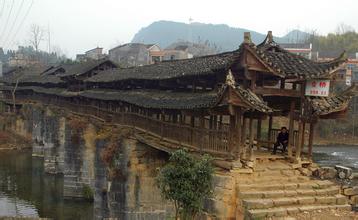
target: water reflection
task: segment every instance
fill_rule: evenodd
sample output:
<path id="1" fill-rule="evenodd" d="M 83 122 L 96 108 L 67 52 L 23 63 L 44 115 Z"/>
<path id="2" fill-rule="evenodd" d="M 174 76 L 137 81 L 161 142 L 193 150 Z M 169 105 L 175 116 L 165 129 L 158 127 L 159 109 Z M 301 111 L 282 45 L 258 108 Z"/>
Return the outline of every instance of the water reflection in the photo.
<path id="1" fill-rule="evenodd" d="M 62 176 L 45 175 L 43 169 L 43 158 L 33 158 L 30 151 L 22 152 L 1 152 L 0 157 L 0 216 L 20 216 L 47 217 L 60 220 L 65 219 L 93 219 L 93 204 L 82 201 L 74 201 L 64 200 L 63 196 L 63 180 Z"/>

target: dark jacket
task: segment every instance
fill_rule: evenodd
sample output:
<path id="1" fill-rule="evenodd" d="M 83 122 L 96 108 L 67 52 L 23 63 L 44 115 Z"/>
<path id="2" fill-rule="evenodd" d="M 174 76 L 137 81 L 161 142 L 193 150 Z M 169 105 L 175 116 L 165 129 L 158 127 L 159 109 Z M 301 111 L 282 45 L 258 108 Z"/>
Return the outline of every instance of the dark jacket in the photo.
<path id="1" fill-rule="evenodd" d="M 282 143 L 285 141 L 288 141 L 289 135 L 287 131 L 286 133 L 280 132 L 277 137 L 277 142 Z"/>

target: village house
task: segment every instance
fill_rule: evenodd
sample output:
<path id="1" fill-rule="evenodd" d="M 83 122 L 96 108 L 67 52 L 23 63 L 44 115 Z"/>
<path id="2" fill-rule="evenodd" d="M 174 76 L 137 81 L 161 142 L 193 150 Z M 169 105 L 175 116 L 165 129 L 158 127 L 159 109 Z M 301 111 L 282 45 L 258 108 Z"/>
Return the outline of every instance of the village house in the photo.
<path id="1" fill-rule="evenodd" d="M 80 62 L 83 62 L 89 60 L 97 60 L 104 59 L 106 56 L 106 54 L 103 54 L 103 48 L 97 47 L 95 48 L 94 48 L 85 52 L 85 54 L 77 54 L 76 56 L 76 60 Z"/>
<path id="2" fill-rule="evenodd" d="M 312 44 L 310 43 L 281 43 L 280 46 L 286 50 L 294 54 L 302 56 L 308 59 L 311 59 L 316 60 L 315 53 L 312 52 Z"/>
<path id="3" fill-rule="evenodd" d="M 109 59 L 114 62 L 119 64 L 123 67 L 136 66 L 146 65 L 157 62 L 162 60 L 162 55 L 160 47 L 154 44 L 131 43 L 118 46 L 109 50 Z"/>

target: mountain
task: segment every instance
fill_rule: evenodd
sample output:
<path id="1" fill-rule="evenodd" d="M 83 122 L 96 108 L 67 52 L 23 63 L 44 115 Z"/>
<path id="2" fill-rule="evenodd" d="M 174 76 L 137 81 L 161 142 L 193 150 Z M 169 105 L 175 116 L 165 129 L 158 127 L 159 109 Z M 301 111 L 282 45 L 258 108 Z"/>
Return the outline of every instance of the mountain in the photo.
<path id="1" fill-rule="evenodd" d="M 208 45 L 218 51 L 227 51 L 237 49 L 243 40 L 244 32 L 251 32 L 252 41 L 256 43 L 262 42 L 265 38 L 266 34 L 259 33 L 255 31 L 242 28 L 234 28 L 224 24 L 213 24 L 193 23 L 189 24 L 171 21 L 157 21 L 143 28 L 137 32 L 132 40 L 133 43 L 143 43 L 148 44 L 155 43 L 159 45 L 160 47 L 165 48 L 174 43 L 180 41 L 190 41 L 196 43 L 200 43 Z M 276 42 L 289 42 L 286 40 L 298 35 L 289 34 L 282 38 L 275 37 Z"/>
<path id="2" fill-rule="evenodd" d="M 301 31 L 296 29 L 291 31 L 280 39 L 281 42 L 287 43 L 291 43 L 302 42 L 307 39 L 309 38 L 310 34 L 306 32 Z"/>

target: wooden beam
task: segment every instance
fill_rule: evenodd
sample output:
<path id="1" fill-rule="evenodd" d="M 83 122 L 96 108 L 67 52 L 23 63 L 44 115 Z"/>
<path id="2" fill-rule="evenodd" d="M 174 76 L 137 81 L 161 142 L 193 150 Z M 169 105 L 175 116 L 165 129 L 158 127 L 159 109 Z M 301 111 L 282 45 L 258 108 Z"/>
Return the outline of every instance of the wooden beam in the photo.
<path id="1" fill-rule="evenodd" d="M 287 89 L 270 88 L 258 87 L 256 89 L 255 87 L 254 93 L 265 96 L 274 96 L 291 97 L 302 97 L 299 95 L 301 95 L 300 91 L 293 90 Z"/>

